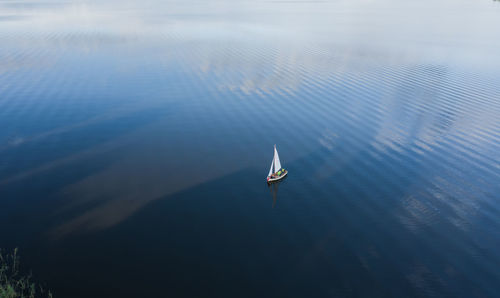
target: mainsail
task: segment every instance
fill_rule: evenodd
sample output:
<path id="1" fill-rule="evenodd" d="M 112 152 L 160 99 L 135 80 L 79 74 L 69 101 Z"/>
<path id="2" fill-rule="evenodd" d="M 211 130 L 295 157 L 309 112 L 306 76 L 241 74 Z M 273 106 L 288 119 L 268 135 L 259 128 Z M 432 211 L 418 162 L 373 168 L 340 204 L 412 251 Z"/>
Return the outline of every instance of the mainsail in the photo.
<path id="1" fill-rule="evenodd" d="M 274 167 L 275 167 L 274 171 L 275 173 L 278 172 L 281 168 L 281 166 L 278 154 L 276 147 L 276 145 L 275 144 L 274 151 Z"/>
<path id="2" fill-rule="evenodd" d="M 273 158 L 269 172 L 268 177 L 272 175 L 273 173 L 274 159 L 275 158 Z"/>

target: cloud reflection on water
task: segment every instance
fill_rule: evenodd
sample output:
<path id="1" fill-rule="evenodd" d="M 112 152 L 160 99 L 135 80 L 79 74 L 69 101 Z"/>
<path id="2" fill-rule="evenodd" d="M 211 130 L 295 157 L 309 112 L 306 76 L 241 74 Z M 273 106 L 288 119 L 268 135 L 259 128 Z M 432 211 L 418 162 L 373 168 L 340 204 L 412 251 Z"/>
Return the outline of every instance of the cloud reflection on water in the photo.
<path id="1" fill-rule="evenodd" d="M 330 112 L 347 121 L 347 127 L 363 127 L 363 122 L 376 116 L 373 135 L 366 133 L 376 156 L 387 154 L 388 150 L 403 152 L 410 146 L 422 156 L 440 147 L 443 140 L 459 136 L 474 145 L 480 154 L 490 155 L 497 146 L 484 146 L 484 138 L 490 141 L 498 130 L 497 108 L 477 107 L 477 102 L 453 102 L 435 90 L 458 87 L 461 77 L 450 87 L 450 77 L 456 69 L 466 69 L 476 62 L 494 68 L 499 62 L 490 51 L 498 42 L 491 31 L 484 30 L 484 24 L 494 23 L 495 13 L 471 14 L 467 27 L 457 31 L 456 25 L 462 23 L 453 15 L 441 15 L 440 10 L 449 8 L 444 4 L 437 4 L 438 10 L 425 10 L 425 22 L 408 22 L 408 18 L 419 18 L 423 12 L 405 9 L 405 15 L 396 9 L 378 10 L 376 3 L 369 1 L 337 1 L 312 4 L 254 3 L 232 4 L 217 2 L 213 5 L 206 4 L 179 6 L 166 2 L 154 11 L 133 3 L 66 3 L 55 6 L 37 5 L 29 8 L 2 4 L 6 15 L 24 16 L 9 22 L 0 31 L 9 46 L 0 52 L 1 57 L 12 57 L 12 53 L 20 49 L 44 46 L 43 57 L 53 59 L 49 52 L 55 48 L 70 56 L 72 50 L 81 51 L 92 57 L 107 48 L 118 45 L 131 53 L 137 48 L 158 48 L 164 50 L 168 66 L 183 68 L 175 70 L 166 69 L 207 84 L 192 92 L 234 94 L 234 98 L 247 98 L 256 95 L 262 98 L 290 97 L 296 101 L 287 107 L 294 113 L 301 109 L 313 111 L 310 116 L 328 124 L 315 136 L 313 148 L 293 157 L 304 156 L 322 146 L 333 152 L 336 142 L 352 141 L 346 133 L 330 127 L 326 120 Z M 57 229 L 59 234 L 79 229 L 102 229 L 117 224 L 153 200 L 181 191 L 249 166 L 244 163 L 230 170 L 223 170 L 204 161 L 200 156 L 184 157 L 206 168 L 214 168 L 213 172 L 196 172 L 190 181 L 185 181 L 182 164 L 170 165 L 170 161 L 179 158 L 177 154 L 157 154 L 154 160 L 131 160 L 124 156 L 108 168 L 67 186 L 62 192 L 76 206 L 91 201 L 102 201 L 96 207 L 70 220 Z M 59 135 L 113 118 L 114 113 L 95 116 L 79 123 L 44 131 L 31 137 L 16 137 L 9 142 L 10 147 L 22 146 L 27 142 L 41 141 L 48 136 Z M 388 77 L 395 68 L 402 77 L 384 83 L 388 91 L 380 92 L 376 86 L 368 102 L 363 98 L 350 98 L 358 89 L 375 86 L 382 81 L 375 75 L 380 71 L 388 71 Z M 28 49 L 22 58 L 0 65 L 0 73 L 7 75 L 32 66 L 23 64 L 41 53 Z M 349 98 L 337 111 L 330 106 L 321 111 L 313 100 L 307 98 L 317 90 L 324 92 L 319 96 L 334 101 Z M 365 144 L 355 139 L 357 147 L 329 169 L 316 173 L 322 177 L 327 177 L 347 164 Z M 143 147 L 140 142 L 153 126 L 147 126 L 124 137 L 134 143 L 128 154 L 139 155 Z M 79 162 L 78 152 L 75 158 L 52 160 L 39 168 L 29 169 L 17 177 L 41 173 L 62 161 Z M 455 45 L 458 37 L 466 43 L 451 53 L 448 48 Z M 420 3 L 400 4 L 390 1 L 384 6 L 409 5 L 421 9 Z M 414 78 L 426 79 L 418 87 L 413 86 Z M 438 43 L 442 36 L 448 36 L 449 44 Z M 437 23 L 444 24 L 435 31 L 429 29 Z M 432 107 L 430 111 L 414 112 L 424 107 Z M 363 17 L 350 19 L 354 11 Z M 119 144 L 125 140 L 119 138 L 109 142 Z M 458 60 L 465 54 L 475 59 Z M 141 101 L 133 110 L 139 109 L 147 101 Z M 450 104 L 457 110 L 448 113 Z M 490 157 L 498 163 L 498 154 Z M 422 36 L 422 32 L 431 32 L 430 36 Z M 397 69 L 402 64 L 408 71 Z M 432 81 L 433 89 L 425 88 Z M 183 150 L 179 146 L 174 152 L 179 153 Z M 421 46 L 430 40 L 431 46 Z M 168 151 L 168 147 L 154 149 Z M 302 13 L 305 8 L 312 14 Z M 166 176 L 163 169 L 170 169 Z"/>

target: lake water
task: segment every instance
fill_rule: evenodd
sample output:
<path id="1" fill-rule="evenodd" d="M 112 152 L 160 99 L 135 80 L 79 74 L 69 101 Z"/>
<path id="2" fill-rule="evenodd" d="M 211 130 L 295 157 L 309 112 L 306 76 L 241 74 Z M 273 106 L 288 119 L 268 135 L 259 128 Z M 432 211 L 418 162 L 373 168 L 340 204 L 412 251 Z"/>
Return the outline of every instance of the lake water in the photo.
<path id="1" fill-rule="evenodd" d="M 500 296 L 500 2 L 491 0 L 423 1 L 178 1 L 1 1 L 0 6 L 0 248 L 19 248 L 22 266 L 57 297 L 492 297 Z M 283 166 L 290 172 L 285 180 L 268 188 L 265 180 L 276 143 Z"/>

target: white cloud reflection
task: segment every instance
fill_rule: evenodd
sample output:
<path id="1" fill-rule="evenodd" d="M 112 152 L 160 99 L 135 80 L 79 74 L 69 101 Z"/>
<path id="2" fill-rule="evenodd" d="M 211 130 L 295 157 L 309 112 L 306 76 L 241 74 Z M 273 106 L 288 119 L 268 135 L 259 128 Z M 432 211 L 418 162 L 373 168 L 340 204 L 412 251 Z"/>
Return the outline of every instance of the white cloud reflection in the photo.
<path id="1" fill-rule="evenodd" d="M 457 5 L 462 10 L 470 5 L 465 1 L 444 1 L 404 2 L 394 1 L 274 2 L 234 1 L 187 2 L 159 1 L 118 1 L 106 2 L 92 1 L 62 2 L 58 5 L 38 5 L 30 8 L 0 3 L 2 15 L 19 18 L 0 20 L 0 36 L 4 47 L 0 49 L 0 58 L 10 57 L 26 48 L 52 47 L 91 52 L 113 43 L 130 45 L 119 50 L 145 46 L 155 53 L 164 51 L 165 60 L 179 58 L 188 72 L 204 80 L 209 77 L 219 91 L 264 96 L 274 93 L 294 96 L 303 85 L 313 90 L 322 84 L 334 84 L 350 75 L 351 89 L 362 85 L 363 71 L 371 67 L 390 67 L 396 65 L 441 65 L 447 72 L 450 66 L 472 74 L 476 66 L 493 73 L 500 65 L 499 51 L 500 42 L 495 29 L 500 27 L 500 6 L 487 1 L 474 5 L 468 14 L 455 12 Z M 73 200 L 62 210 L 68 210 L 89 202 L 99 202 L 98 206 L 65 222 L 53 231 L 58 237 L 79 230 L 105 229 L 121 222 L 150 202 L 242 169 L 248 164 L 229 170 L 224 170 L 201 159 L 196 161 L 206 169 L 215 169 L 210 173 L 195 173 L 187 180 L 182 165 L 176 163 L 177 154 L 183 151 L 180 144 L 171 154 L 166 146 L 165 154 L 154 159 L 136 160 L 121 158 L 107 168 L 66 187 L 61 193 Z M 404 105 L 411 105 L 412 97 L 404 102 L 392 94 L 385 94 L 378 103 L 386 109 L 377 111 L 380 115 L 372 145 L 380 154 L 412 146 L 421 154 L 437 149 L 445 136 L 458 136 L 470 143 L 480 154 L 489 155 L 496 146 L 482 146 L 485 134 L 489 140 L 498 130 L 498 109 L 488 108 L 488 101 L 483 101 L 478 109 L 476 101 L 455 103 L 456 114 L 443 116 L 438 105 L 429 113 L 405 113 Z M 14 137 L 7 146 L 13 147 L 109 119 L 103 116 L 29 137 Z M 28 67 L 25 62 L 38 60 L 41 51 L 25 51 L 22 60 L 0 60 L 0 75 Z M 116 141 L 102 145 L 84 156 L 111 151 L 148 132 L 145 128 Z M 332 152 L 340 135 L 335 131 L 326 128 L 316 141 Z M 83 155 L 76 154 L 13 178 L 18 180 L 60 164 L 80 160 Z M 408 197 L 405 207 L 416 219 L 426 210 L 420 201 Z M 352 102 L 351 109 L 360 122 L 373 115 L 356 114 L 356 105 L 367 105 L 363 100 Z M 426 96 L 436 98 L 435 94 L 413 94 L 415 102 Z M 171 169 L 167 176 L 160 173 L 165 168 Z M 180 49 L 171 56 L 169 52 L 172 48 Z M 398 81 L 405 88 L 404 78 Z M 457 83 L 465 78 L 453 78 Z M 429 106 L 441 103 L 427 102 Z M 492 158 L 498 162 L 498 153 Z M 231 162 L 229 157 L 223 161 Z"/>

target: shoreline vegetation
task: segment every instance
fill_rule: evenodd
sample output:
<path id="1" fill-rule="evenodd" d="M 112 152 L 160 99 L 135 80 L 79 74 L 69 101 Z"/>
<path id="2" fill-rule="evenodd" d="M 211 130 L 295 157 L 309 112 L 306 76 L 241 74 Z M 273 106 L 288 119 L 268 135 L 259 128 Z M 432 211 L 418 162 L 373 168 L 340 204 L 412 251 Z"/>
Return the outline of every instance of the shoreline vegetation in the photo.
<path id="1" fill-rule="evenodd" d="M 32 277 L 31 273 L 28 275 L 21 275 L 19 269 L 19 261 L 18 250 L 17 248 L 11 253 L 6 254 L 0 248 L 0 298 L 25 298 L 46 297 L 53 298 L 52 293 L 43 289 L 41 286 L 32 281 Z"/>

